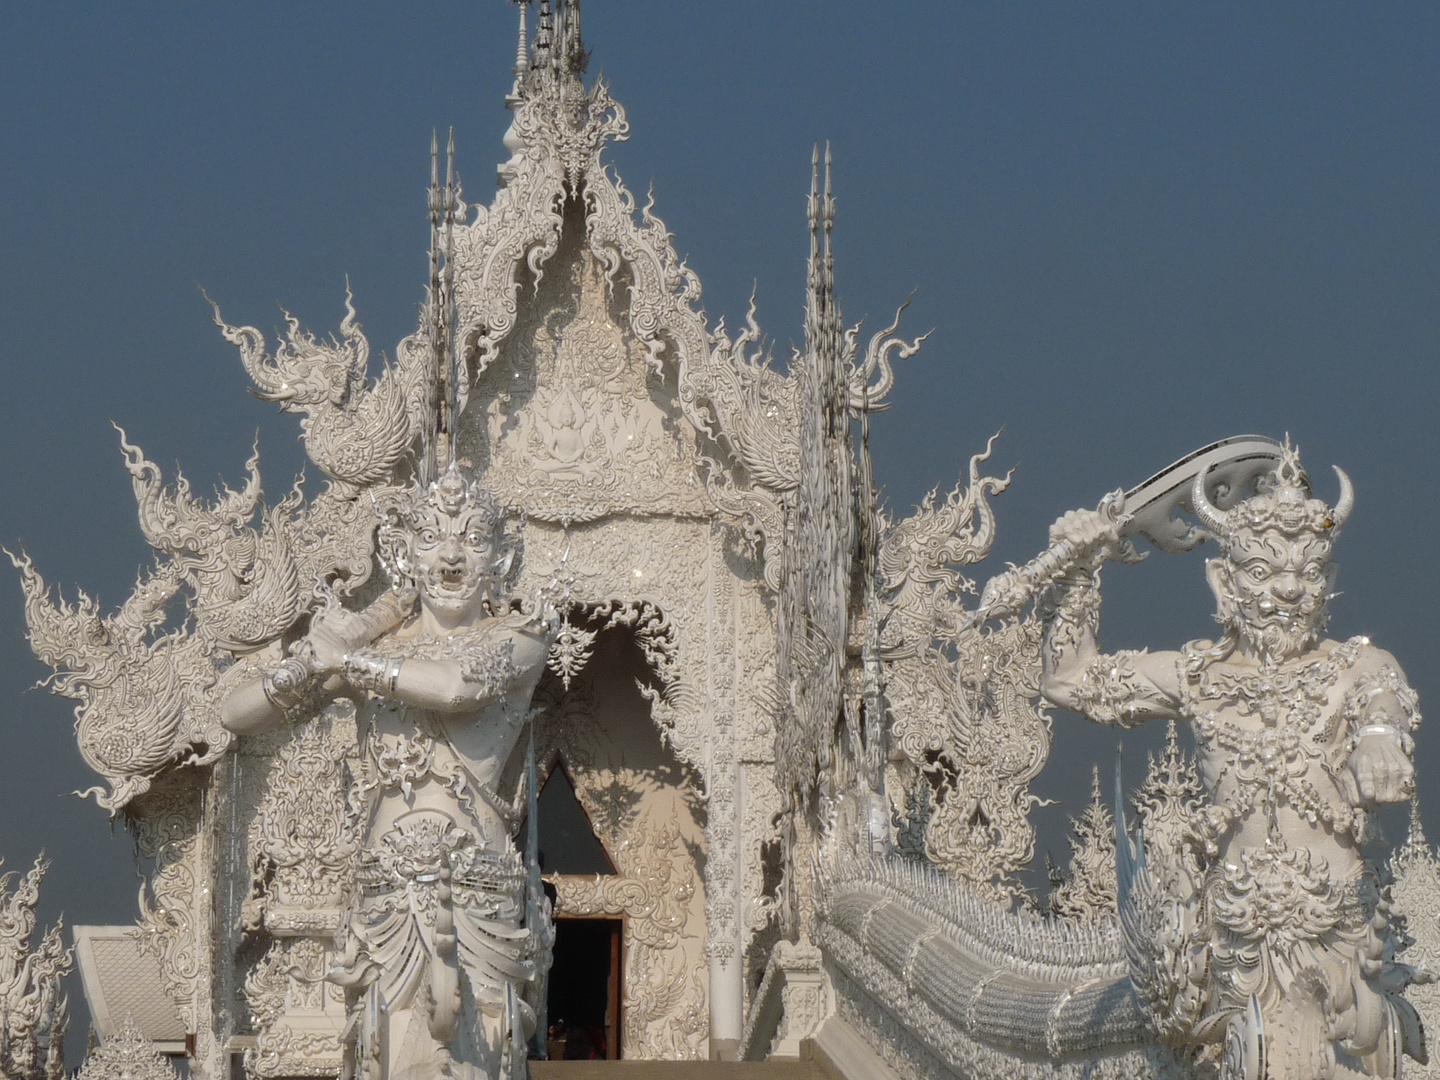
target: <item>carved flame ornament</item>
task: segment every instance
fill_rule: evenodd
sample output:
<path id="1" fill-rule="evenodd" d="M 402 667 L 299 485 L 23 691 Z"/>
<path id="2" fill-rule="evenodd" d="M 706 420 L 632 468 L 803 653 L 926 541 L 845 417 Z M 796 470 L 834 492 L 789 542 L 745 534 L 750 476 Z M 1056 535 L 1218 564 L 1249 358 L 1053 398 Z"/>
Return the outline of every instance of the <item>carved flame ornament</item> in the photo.
<path id="1" fill-rule="evenodd" d="M 38 941 L 34 939 L 37 926 L 36 908 L 43 879 L 49 865 L 41 856 L 23 877 L 11 872 L 0 876 L 0 1075 L 17 1080 L 57 1080 L 64 1075 L 64 1042 L 68 1027 L 68 1001 L 62 990 L 62 982 L 74 966 L 74 953 L 63 944 L 63 923 L 46 928 Z"/>

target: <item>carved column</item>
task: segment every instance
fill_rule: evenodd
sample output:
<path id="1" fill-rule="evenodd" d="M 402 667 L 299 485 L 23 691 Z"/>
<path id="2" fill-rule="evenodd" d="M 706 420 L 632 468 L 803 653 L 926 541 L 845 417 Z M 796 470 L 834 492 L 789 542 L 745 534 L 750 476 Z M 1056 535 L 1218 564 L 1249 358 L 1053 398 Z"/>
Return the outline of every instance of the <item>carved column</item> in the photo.
<path id="1" fill-rule="evenodd" d="M 743 787 L 735 728 L 736 706 L 736 640 L 734 580 L 725 563 L 723 526 L 712 524 L 708 600 L 710 748 L 707 784 L 710 796 L 707 829 L 707 887 L 711 1057 L 733 1061 L 738 1055 L 744 1019 L 744 952 L 741 938 L 743 902 Z"/>
<path id="2" fill-rule="evenodd" d="M 230 796 L 229 769 L 218 768 L 211 770 L 202 799 L 195 855 L 196 874 L 194 947 L 198 970 L 195 989 L 196 1019 L 190 1069 L 196 1080 L 223 1080 L 229 1075 L 228 1044 L 234 1019 L 222 996 L 223 986 L 217 962 L 219 937 L 222 931 L 220 906 L 223 898 L 216 886 L 219 877 L 215 872 L 224 846 L 220 835 L 220 815 Z"/>
<path id="3" fill-rule="evenodd" d="M 209 810 L 211 778 L 197 778 L 194 773 L 175 772 L 156 783 L 133 806 L 137 852 L 141 859 L 153 860 L 147 893 L 142 899 L 138 933 L 141 946 L 158 960 L 165 989 L 173 1000 L 188 1034 L 196 1040 L 190 1069 L 196 1080 L 222 1079 L 225 1074 L 215 1072 L 221 1062 L 211 1032 L 211 1013 L 212 841 Z"/>
<path id="4" fill-rule="evenodd" d="M 251 898 L 244 905 L 243 922 L 250 931 L 270 935 L 270 946 L 244 977 L 243 989 L 256 1035 L 246 1054 L 246 1071 L 251 1077 L 334 1077 L 341 1069 L 340 1033 L 346 1018 L 343 991 L 324 980 L 332 961 L 333 937 L 342 924 L 347 898 L 351 895 L 358 842 L 346 812 L 347 768 L 356 743 L 353 706 L 334 705 L 328 714 L 278 736 L 285 739 L 274 756 L 248 840 L 253 877 Z"/>
<path id="5" fill-rule="evenodd" d="M 744 961 L 740 938 L 740 884 L 742 880 L 739 837 L 742 821 L 741 771 L 732 756 L 731 760 L 714 762 L 709 779 L 711 798 L 708 832 L 710 860 L 707 864 L 707 877 L 711 893 L 708 951 L 709 956 L 711 1059 L 732 1060 L 737 1058 L 744 1019 Z M 729 833 L 723 846 L 716 841 L 721 833 Z M 716 793 L 724 793 L 717 803 Z"/>

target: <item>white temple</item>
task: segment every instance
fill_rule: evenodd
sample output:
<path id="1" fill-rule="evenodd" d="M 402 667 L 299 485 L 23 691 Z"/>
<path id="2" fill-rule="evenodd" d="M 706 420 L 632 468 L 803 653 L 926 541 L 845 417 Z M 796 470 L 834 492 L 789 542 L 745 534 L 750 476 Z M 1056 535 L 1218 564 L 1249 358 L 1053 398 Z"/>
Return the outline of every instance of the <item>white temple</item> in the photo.
<path id="1" fill-rule="evenodd" d="M 282 342 L 214 317 L 264 399 L 295 415 L 320 480 L 267 499 L 255 455 L 244 487 L 205 501 L 120 438 L 155 565 L 116 612 L 56 600 L 28 556 L 18 557 L 33 648 L 77 707 L 77 734 L 99 805 L 131 828 L 150 876 L 136 927 L 77 927 L 74 954 L 100 1042 L 82 1076 L 156 1075 L 167 1053 L 200 1078 L 523 1076 L 542 1055 L 665 1061 L 803 1060 L 842 1078 L 1429 1077 L 1423 1020 L 1440 1023 L 1440 865 L 1418 828 L 1381 868 L 1359 855 L 1375 805 L 1412 800 L 1416 702 L 1394 660 L 1367 641 L 1323 641 L 1332 544 L 1354 505 L 1347 479 L 1333 508 L 1319 498 L 1289 445 L 1254 436 L 1224 439 L 1053 529 L 1051 547 L 1028 566 L 982 573 L 1008 477 L 987 476 L 984 435 L 956 487 L 896 521 L 879 511 L 868 455 L 868 414 L 886 406 L 894 360 L 920 348 L 893 324 L 864 342 L 835 301 L 829 157 L 812 179 L 805 346 L 773 367 L 753 315 L 737 330 L 706 320 L 699 281 L 604 159 L 630 127 L 603 81 L 586 82 L 578 0 L 524 0 L 499 188 L 489 205 L 467 204 L 437 145 L 431 157 L 431 272 L 422 322 L 377 377 L 354 307 L 332 338 L 290 324 Z M 1035 850 L 1030 785 L 1046 764 L 1055 704 L 1108 724 L 1168 720 L 1171 740 L 1135 793 L 1100 782 L 1044 901 L 1023 884 Z M 1220 541 L 1210 574 L 1227 635 L 1176 653 L 1100 655 L 1095 644 L 1101 563 L 1132 559 L 1139 537 L 1164 552 Z M 11 910 L 0 907 L 0 1060 L 15 1077 L 54 1075 L 70 954 Z M 1179 747 L 1175 723 L 1193 725 L 1199 765 Z"/>

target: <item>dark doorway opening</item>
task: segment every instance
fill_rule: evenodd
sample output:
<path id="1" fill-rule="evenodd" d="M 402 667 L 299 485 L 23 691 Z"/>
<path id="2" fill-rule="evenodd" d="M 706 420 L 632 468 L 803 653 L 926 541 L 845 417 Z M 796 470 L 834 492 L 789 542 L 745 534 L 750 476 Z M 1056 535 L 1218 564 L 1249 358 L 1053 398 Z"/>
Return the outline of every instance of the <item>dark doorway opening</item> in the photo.
<path id="1" fill-rule="evenodd" d="M 566 1060 L 619 1059 L 619 1049 L 623 921 L 617 919 L 557 918 L 554 958 L 548 981 L 547 1014 L 551 1035 L 547 1049 L 549 1058 Z"/>
<path id="2" fill-rule="evenodd" d="M 541 789 L 537 802 L 538 833 L 539 849 L 545 873 L 572 875 L 612 875 L 616 872 L 576 794 L 574 786 L 563 765 L 557 764 Z"/>

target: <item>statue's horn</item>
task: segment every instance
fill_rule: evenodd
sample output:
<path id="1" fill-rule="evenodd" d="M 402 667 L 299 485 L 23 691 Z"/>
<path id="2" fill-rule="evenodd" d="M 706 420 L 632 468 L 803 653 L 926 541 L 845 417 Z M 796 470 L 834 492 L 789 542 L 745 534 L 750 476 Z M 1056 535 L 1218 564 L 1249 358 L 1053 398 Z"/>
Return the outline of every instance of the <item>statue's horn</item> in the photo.
<path id="1" fill-rule="evenodd" d="M 1205 482 L 1209 470 L 1205 469 L 1196 474 L 1192 486 L 1191 495 L 1192 509 L 1204 527 L 1219 540 L 1225 535 L 1227 523 L 1227 515 L 1211 503 L 1206 492 Z"/>
<path id="2" fill-rule="evenodd" d="M 1332 512 L 1333 527 L 1332 531 L 1336 533 L 1343 527 L 1353 511 L 1355 499 L 1353 485 L 1346 473 L 1339 466 L 1332 466 L 1338 478 L 1340 485 L 1340 496 Z"/>

